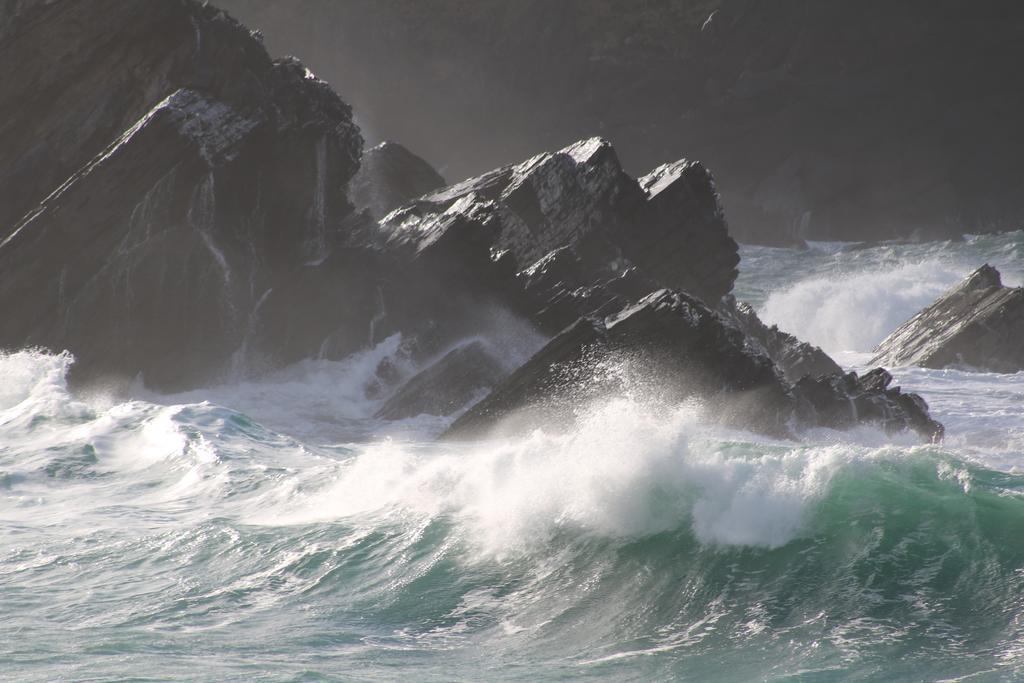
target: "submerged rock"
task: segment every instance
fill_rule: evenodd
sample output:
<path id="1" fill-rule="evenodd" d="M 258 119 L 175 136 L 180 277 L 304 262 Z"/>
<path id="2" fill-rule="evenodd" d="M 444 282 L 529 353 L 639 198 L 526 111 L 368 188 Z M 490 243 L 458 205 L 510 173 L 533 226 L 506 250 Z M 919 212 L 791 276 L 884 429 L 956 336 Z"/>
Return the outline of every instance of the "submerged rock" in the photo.
<path id="1" fill-rule="evenodd" d="M 352 201 L 357 208 L 366 208 L 375 219 L 382 219 L 393 210 L 414 199 L 445 186 L 445 180 L 430 164 L 398 143 L 387 141 L 365 151 L 362 157 L 359 171 L 352 180 L 349 189 Z"/>
<path id="2" fill-rule="evenodd" d="M 891 366 L 917 365 L 930 368 L 939 368 L 957 365 L 989 371 L 1010 373 L 1024 370 L 1024 289 L 1003 286 L 999 272 L 987 263 L 901 326 L 876 347 L 872 363 Z"/>

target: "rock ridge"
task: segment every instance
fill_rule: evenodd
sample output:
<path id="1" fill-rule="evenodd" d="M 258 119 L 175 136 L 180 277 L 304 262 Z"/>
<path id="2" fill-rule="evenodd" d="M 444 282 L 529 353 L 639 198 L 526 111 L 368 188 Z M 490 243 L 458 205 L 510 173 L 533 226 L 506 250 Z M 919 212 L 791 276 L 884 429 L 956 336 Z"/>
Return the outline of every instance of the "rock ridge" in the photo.
<path id="1" fill-rule="evenodd" d="M 1024 289 L 1003 286 L 999 270 L 985 263 L 937 300 L 899 327 L 876 347 L 872 363 L 890 366 L 917 365 L 930 368 L 958 366 L 995 372 L 1010 373 L 1024 371 L 1024 349 L 1020 342 L 1024 329 Z"/>

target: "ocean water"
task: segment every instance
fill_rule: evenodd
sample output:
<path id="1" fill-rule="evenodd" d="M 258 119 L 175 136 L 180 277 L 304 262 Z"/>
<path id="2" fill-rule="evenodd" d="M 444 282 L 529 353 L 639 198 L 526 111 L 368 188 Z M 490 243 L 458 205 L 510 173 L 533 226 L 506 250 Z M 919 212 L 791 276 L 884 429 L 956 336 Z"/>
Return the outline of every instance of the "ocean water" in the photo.
<path id="1" fill-rule="evenodd" d="M 862 428 L 846 433 L 818 429 L 791 443 L 709 426 L 698 403 L 653 409 L 635 396 L 612 396 L 583 409 L 585 417 L 571 432 L 532 434 L 518 440 L 453 445 L 433 443 L 445 421 L 433 417 L 378 424 L 363 389 L 375 366 L 398 345 L 391 339 L 346 362 L 309 361 L 257 381 L 163 397 L 140 390 L 131 400 L 69 393 L 64 378 L 72 357 L 25 350 L 0 357 L 0 679 L 22 681 L 82 680 L 467 681 L 494 680 L 1018 680 L 1024 678 L 1024 470 L 1024 376 L 895 368 L 899 383 L 924 395 L 949 435 L 939 446 Z M 822 346 L 851 368 L 864 365 L 875 342 L 986 260 L 1000 268 L 1009 284 L 1024 280 L 1024 234 L 1013 233 L 952 243 L 871 247 L 818 243 L 807 251 L 744 247 L 737 296 L 753 303 L 769 321 Z"/>

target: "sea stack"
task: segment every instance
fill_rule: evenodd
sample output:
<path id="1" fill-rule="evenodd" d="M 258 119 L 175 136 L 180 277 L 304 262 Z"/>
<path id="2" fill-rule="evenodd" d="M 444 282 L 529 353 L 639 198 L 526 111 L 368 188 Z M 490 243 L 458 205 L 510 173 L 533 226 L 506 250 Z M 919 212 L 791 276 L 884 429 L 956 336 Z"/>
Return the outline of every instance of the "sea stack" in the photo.
<path id="1" fill-rule="evenodd" d="M 997 269 L 986 263 L 933 303 L 898 328 L 877 346 L 871 364 L 891 366 L 916 365 L 929 368 L 957 366 L 993 372 L 1014 373 L 1024 369 L 1024 289 L 1004 286 Z"/>

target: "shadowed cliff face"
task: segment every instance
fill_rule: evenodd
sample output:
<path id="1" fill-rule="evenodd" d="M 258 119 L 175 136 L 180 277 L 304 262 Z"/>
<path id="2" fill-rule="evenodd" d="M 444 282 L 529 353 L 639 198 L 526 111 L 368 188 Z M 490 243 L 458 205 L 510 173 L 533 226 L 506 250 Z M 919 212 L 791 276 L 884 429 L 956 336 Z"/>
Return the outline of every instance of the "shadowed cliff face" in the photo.
<path id="1" fill-rule="evenodd" d="M 348 308 L 373 307 L 372 259 L 362 256 L 355 265 L 317 265 L 345 260 L 346 221 L 355 217 L 344 188 L 357 169 L 363 142 L 347 104 L 295 60 L 271 60 L 257 37 L 215 7 L 188 0 L 143 3 L 103 0 L 90 3 L 32 0 L 2 6 L 8 32 L 0 40 L 0 55 L 12 68 L 0 91 L 0 300 L 0 346 L 11 349 L 27 346 L 72 350 L 78 360 L 74 379 L 142 378 L 152 386 L 183 388 L 233 371 L 234 359 L 246 360 L 261 351 L 277 362 L 313 354 L 326 333 L 312 343 L 300 335 L 320 332 L 301 318 L 304 304 L 333 276 L 335 296 L 355 302 Z M 316 318 L 324 326 L 351 322 L 337 352 L 350 353 L 365 344 L 367 312 L 323 305 Z"/>
<path id="2" fill-rule="evenodd" d="M 1024 156 L 1017 125 L 1024 103 L 1015 72 L 1024 57 L 1024 5 L 1006 0 L 913 0 L 894 5 L 883 2 L 708 0 L 702 2 L 602 0 L 524 1 L 304 0 L 284 5 L 266 0 L 228 0 L 222 4 L 250 24 L 264 28 L 273 49 L 304 57 L 352 103 L 370 139 L 396 138 L 420 152 L 451 180 L 597 133 L 614 141 L 628 170 L 637 171 L 686 154 L 714 168 L 734 233 L 741 239 L 941 237 L 967 230 L 1014 227 L 1024 220 Z"/>

